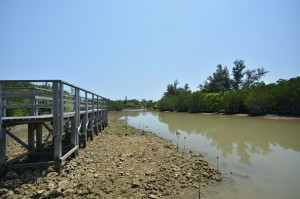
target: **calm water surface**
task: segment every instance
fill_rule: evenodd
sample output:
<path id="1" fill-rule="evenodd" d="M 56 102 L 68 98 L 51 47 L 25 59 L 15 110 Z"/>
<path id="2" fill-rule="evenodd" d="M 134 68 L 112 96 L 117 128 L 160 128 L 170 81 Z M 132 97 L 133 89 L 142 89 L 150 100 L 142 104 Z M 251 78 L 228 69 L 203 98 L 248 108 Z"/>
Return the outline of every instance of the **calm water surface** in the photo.
<path id="1" fill-rule="evenodd" d="M 211 115 L 180 113 L 171 113 L 140 111 L 126 111 L 112 114 L 120 116 L 122 119 L 126 119 L 131 126 L 153 132 L 171 141 L 175 144 L 177 143 L 176 131 L 180 132 L 178 138 L 180 147 L 184 148 L 184 137 L 186 137 L 185 142 L 185 148 L 194 152 L 203 154 L 210 164 L 216 167 L 218 158 L 218 166 L 224 177 L 223 182 L 205 191 L 203 197 L 208 198 L 281 198 L 300 199 L 300 120 L 278 120 L 255 117 L 245 117 L 218 115 Z"/>

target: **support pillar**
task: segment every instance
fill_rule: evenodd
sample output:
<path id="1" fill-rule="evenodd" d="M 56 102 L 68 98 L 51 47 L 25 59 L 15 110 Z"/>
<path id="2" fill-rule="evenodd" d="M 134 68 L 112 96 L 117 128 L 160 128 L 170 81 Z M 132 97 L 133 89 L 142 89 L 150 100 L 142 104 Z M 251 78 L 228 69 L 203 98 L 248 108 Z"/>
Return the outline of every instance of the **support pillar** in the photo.
<path id="1" fill-rule="evenodd" d="M 76 133 L 76 129 L 75 116 L 77 115 L 74 115 L 74 118 L 71 119 L 71 142 L 72 148 L 76 146 L 77 144 L 77 140 L 76 142 L 77 137 Z M 75 153 L 73 153 L 73 157 L 75 158 L 77 154 Z"/>
<path id="2" fill-rule="evenodd" d="M 36 123 L 35 127 L 36 129 L 36 145 L 37 151 L 41 149 L 42 147 L 42 143 L 43 145 L 42 140 L 42 123 Z"/>
<path id="3" fill-rule="evenodd" d="M 0 171 L 2 166 L 3 166 L 7 159 L 6 156 L 6 132 L 4 128 L 0 128 Z M 0 125 L 2 126 L 2 122 L 1 121 L 2 121 L 0 117 Z"/>
<path id="4" fill-rule="evenodd" d="M 4 116 L 3 103 L 4 103 L 2 99 L 2 85 L 0 85 L 0 171 L 2 166 L 3 166 L 6 161 L 6 132 L 4 128 L 2 126 L 2 117 Z"/>
<path id="5" fill-rule="evenodd" d="M 28 145 L 30 149 L 28 151 L 32 150 L 33 148 L 34 150 L 35 136 L 34 138 L 35 124 L 33 123 L 28 123 Z"/>

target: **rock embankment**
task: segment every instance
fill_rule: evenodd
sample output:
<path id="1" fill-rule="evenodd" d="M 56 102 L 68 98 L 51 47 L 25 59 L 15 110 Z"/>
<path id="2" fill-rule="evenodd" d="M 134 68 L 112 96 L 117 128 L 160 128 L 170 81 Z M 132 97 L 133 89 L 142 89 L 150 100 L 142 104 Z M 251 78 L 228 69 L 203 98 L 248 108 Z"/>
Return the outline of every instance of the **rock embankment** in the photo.
<path id="1" fill-rule="evenodd" d="M 110 125 L 103 133 L 95 137 L 93 141 L 89 142 L 85 149 L 81 149 L 77 158 L 66 162 L 63 168 L 62 174 L 58 175 L 52 168 L 41 170 L 9 171 L 6 175 L 0 182 L 0 197 L 3 198 L 116 198 L 149 198 L 153 199 L 158 198 L 192 198 L 197 192 L 199 185 L 199 180 L 201 175 L 201 188 L 215 181 L 221 181 L 221 176 L 220 172 L 210 167 L 206 161 L 199 155 L 192 154 L 181 151 L 177 152 L 176 148 L 167 141 L 151 133 L 138 130 L 127 125 L 125 121 L 118 120 L 117 118 L 110 118 Z"/>

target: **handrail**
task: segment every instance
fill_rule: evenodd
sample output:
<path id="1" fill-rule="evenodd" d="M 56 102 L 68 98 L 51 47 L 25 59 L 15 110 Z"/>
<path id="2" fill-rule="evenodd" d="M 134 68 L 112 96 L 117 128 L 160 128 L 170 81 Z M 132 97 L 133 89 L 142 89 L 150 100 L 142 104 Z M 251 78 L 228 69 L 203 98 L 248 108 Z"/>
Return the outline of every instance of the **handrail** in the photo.
<path id="1" fill-rule="evenodd" d="M 0 83 L 4 83 L 8 82 L 6 83 L 13 82 L 58 82 L 62 83 L 71 87 L 77 88 L 90 94 L 92 94 L 105 99 L 107 100 L 109 99 L 102 96 L 98 95 L 95 93 L 82 88 L 70 83 L 66 82 L 67 81 L 57 80 L 0 80 Z"/>
<path id="2" fill-rule="evenodd" d="M 10 86 L 6 87 L 2 85 L 2 89 L 0 90 L 2 98 L 1 108 L 6 114 L 6 109 L 19 109 L 26 108 L 34 110 L 34 115 L 38 115 L 38 110 L 42 108 L 48 108 L 52 112 L 53 107 L 52 106 L 56 104 L 51 102 L 56 97 L 61 97 L 60 94 L 55 94 L 55 92 L 59 92 L 53 88 L 54 84 L 59 84 L 59 90 L 66 85 L 72 89 L 74 89 L 74 93 L 65 93 L 65 90 L 59 91 L 62 95 L 61 101 L 62 100 L 65 108 L 69 108 L 68 111 L 64 108 L 64 112 L 70 112 L 70 108 L 75 110 L 75 89 L 79 94 L 79 104 L 87 104 L 84 109 L 90 110 L 94 105 L 102 109 L 107 109 L 107 101 L 108 99 L 82 88 L 76 86 L 67 82 L 60 80 L 0 80 L 0 84 L 3 83 L 15 83 L 24 82 L 37 83 L 35 82 L 44 83 L 52 83 L 51 89 L 40 88 L 37 86 L 31 86 L 25 87 L 15 86 L 17 87 Z M 23 104 L 19 103 L 7 104 L 6 102 L 10 100 L 16 100 L 18 99 L 30 99 L 27 102 L 23 101 Z M 12 89 L 19 89 L 23 91 L 14 91 L 8 92 Z M 80 92 L 85 93 L 84 96 L 80 96 Z M 42 104 L 38 104 L 41 100 Z M 91 95 L 90 98 L 86 96 Z M 79 108 L 83 108 L 80 105 Z M 32 116 L 32 110 L 31 113 Z"/>

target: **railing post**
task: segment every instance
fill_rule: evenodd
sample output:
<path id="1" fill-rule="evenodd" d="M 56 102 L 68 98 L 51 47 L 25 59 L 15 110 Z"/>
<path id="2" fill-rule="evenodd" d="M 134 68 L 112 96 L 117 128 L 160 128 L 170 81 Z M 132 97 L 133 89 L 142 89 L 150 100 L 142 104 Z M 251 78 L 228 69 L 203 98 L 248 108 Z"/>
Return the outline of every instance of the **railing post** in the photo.
<path id="1" fill-rule="evenodd" d="M 107 104 L 106 108 L 107 114 L 107 125 L 109 125 L 108 112 L 108 98 L 107 100 Z"/>
<path id="2" fill-rule="evenodd" d="M 28 136 L 28 141 L 31 148 L 34 148 L 34 132 L 35 130 L 36 138 L 36 148 L 37 150 L 41 148 L 42 146 L 42 123 L 38 123 L 34 124 L 31 124 L 30 131 L 28 134 L 30 137 L 30 139 Z M 33 97 L 31 98 L 31 102 L 32 104 L 37 105 L 39 101 L 36 98 L 36 94 L 34 94 L 38 91 L 35 89 L 33 89 Z M 35 109 L 31 109 L 31 115 L 36 116 L 38 116 L 39 115 L 38 110 L 40 109 L 36 108 L 33 108 Z"/>
<path id="3" fill-rule="evenodd" d="M 105 122 L 105 98 L 103 98 L 102 101 L 102 117 L 103 125 L 103 129 L 106 127 Z"/>
<path id="4" fill-rule="evenodd" d="M 33 148 L 34 150 L 35 134 L 35 129 L 36 125 L 33 123 L 28 123 L 28 134 L 27 132 L 28 140 L 28 144 L 29 148 L 28 151 L 32 150 Z M 31 92 L 33 93 L 31 97 L 30 98 L 30 104 L 35 105 L 35 89 L 30 89 L 30 93 Z M 36 114 L 36 108 L 32 108 L 31 110 L 30 108 L 30 116 L 35 116 Z M 32 156 L 29 157 L 32 158 Z"/>
<path id="5" fill-rule="evenodd" d="M 79 145 L 79 132 L 80 128 L 79 130 L 80 120 L 80 90 L 79 88 L 75 88 L 75 111 L 74 109 L 75 115 L 75 143 L 78 147 Z M 75 152 L 76 156 L 78 154 L 79 146 L 77 152 Z"/>
<path id="6" fill-rule="evenodd" d="M 89 120 L 91 135 L 91 140 L 93 140 L 94 132 L 94 94 L 92 94 L 92 111 L 90 117 L 90 122 Z"/>
<path id="7" fill-rule="evenodd" d="M 29 148 L 28 151 L 32 150 L 33 149 L 34 149 L 35 136 L 36 124 L 32 123 L 28 123 L 28 130 L 27 134 L 28 138 L 28 144 Z M 29 92 L 32 92 L 32 96 L 30 98 L 30 104 L 34 105 L 36 104 L 35 95 L 36 89 L 33 88 L 32 90 L 31 88 Z M 38 109 L 34 108 L 33 108 L 31 109 L 30 110 L 30 116 L 34 116 L 37 115 Z M 31 155 L 29 158 L 33 158 Z"/>
<path id="8" fill-rule="evenodd" d="M 96 120 L 96 135 L 98 135 L 99 131 L 99 96 L 97 96 L 97 105 Z"/>
<path id="9" fill-rule="evenodd" d="M 103 107 L 103 98 L 101 97 L 100 107 L 101 111 L 100 113 L 101 115 L 100 116 L 101 130 L 105 129 L 104 128 L 103 114 L 103 110 L 104 112 Z"/>
<path id="10" fill-rule="evenodd" d="M 105 99 L 105 106 L 106 120 L 106 126 L 108 126 L 108 109 L 107 104 L 108 106 L 108 101 L 109 100 Z"/>
<path id="11" fill-rule="evenodd" d="M 55 168 L 57 172 L 61 172 L 61 163 L 60 159 L 62 155 L 62 150 L 61 139 L 63 127 L 63 94 L 63 84 L 60 82 L 53 82 L 53 124 L 54 144 L 54 154 Z"/>
<path id="12" fill-rule="evenodd" d="M 34 97 L 36 97 L 35 92 L 36 94 L 36 89 L 34 88 L 30 90 L 33 92 L 31 93 L 33 93 L 30 99 L 30 104 L 34 105 L 38 104 L 38 100 Z M 30 115 L 33 116 L 37 116 L 38 114 L 38 108 L 32 108 L 34 109 L 30 109 Z"/>
<path id="13" fill-rule="evenodd" d="M 78 131 L 80 115 L 79 110 L 80 112 L 79 99 L 79 89 L 75 88 L 74 99 L 74 117 L 71 122 L 71 141 L 72 147 L 78 146 Z M 76 151 L 75 153 L 75 157 L 77 155 L 78 151 Z"/>
<path id="14" fill-rule="evenodd" d="M 88 117 L 88 102 L 87 93 L 85 90 L 85 112 L 83 124 L 83 147 L 86 147 L 87 137 L 87 133 Z"/>
<path id="15" fill-rule="evenodd" d="M 6 133 L 3 127 L 2 126 L 2 117 L 4 116 L 3 101 L 3 97 L 2 93 L 3 93 L 2 85 L 0 83 L 0 171 L 1 169 L 1 168 L 4 164 L 6 161 Z"/>
<path id="16" fill-rule="evenodd" d="M 67 112 L 67 106 L 66 108 L 67 102 L 67 97 L 65 96 L 63 96 L 63 100 L 64 104 L 63 102 L 64 110 L 64 112 Z"/>

